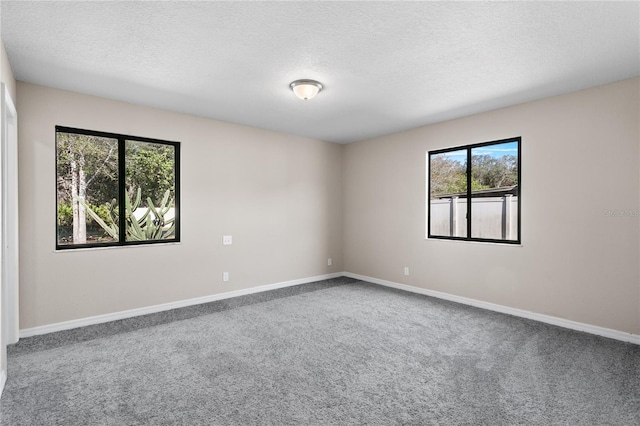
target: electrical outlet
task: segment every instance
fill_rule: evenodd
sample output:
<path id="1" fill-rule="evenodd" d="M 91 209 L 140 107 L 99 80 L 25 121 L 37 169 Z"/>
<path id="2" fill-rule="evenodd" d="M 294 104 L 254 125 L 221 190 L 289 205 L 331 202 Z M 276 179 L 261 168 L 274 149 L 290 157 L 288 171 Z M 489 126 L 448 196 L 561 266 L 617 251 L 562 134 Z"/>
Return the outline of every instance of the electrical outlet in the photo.
<path id="1" fill-rule="evenodd" d="M 223 245 L 232 245 L 232 236 L 230 235 L 227 235 L 223 236 Z"/>
<path id="2" fill-rule="evenodd" d="M 404 274 L 405 276 L 409 276 L 410 275 L 409 271 L 409 267 L 404 267 Z"/>
<path id="3" fill-rule="evenodd" d="M 223 272 L 223 282 L 228 282 L 229 280 L 229 272 Z"/>
<path id="4" fill-rule="evenodd" d="M 327 264 L 328 266 L 332 266 L 332 259 L 330 258 L 328 258 Z"/>

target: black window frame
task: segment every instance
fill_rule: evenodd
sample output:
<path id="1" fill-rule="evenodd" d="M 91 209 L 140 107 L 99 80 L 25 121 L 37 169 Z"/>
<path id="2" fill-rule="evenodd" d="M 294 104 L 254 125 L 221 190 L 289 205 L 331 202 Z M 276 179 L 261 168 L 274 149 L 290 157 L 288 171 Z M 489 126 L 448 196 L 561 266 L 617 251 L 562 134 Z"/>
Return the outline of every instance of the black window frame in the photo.
<path id="1" fill-rule="evenodd" d="M 522 136 L 515 137 L 442 149 L 428 151 L 427 156 L 427 169 L 428 171 L 426 196 L 427 200 L 427 239 L 436 239 L 504 244 L 515 245 L 521 245 L 522 225 L 521 221 L 522 179 L 522 158 L 521 154 L 522 148 Z M 512 240 L 472 237 L 472 217 L 473 213 L 472 206 L 472 149 L 502 144 L 511 142 L 517 142 L 517 177 L 518 181 L 517 188 L 517 204 L 518 208 L 517 215 L 518 224 L 517 229 L 517 240 Z M 431 157 L 434 155 L 466 150 L 467 158 L 467 165 L 466 176 L 467 190 L 466 194 L 467 204 L 467 237 L 458 236 L 432 235 L 431 229 Z"/>
<path id="2" fill-rule="evenodd" d="M 56 185 L 56 222 L 55 243 L 56 250 L 67 250 L 91 248 L 97 248 L 131 246 L 179 243 L 181 226 L 180 217 L 180 146 L 180 142 L 128 135 L 55 125 L 55 133 L 56 175 L 54 181 Z M 120 208 L 119 221 L 119 241 L 96 243 L 74 244 L 59 244 L 58 237 L 58 200 L 57 173 L 58 159 L 57 155 L 58 133 L 67 133 L 100 137 L 118 140 L 118 206 L 125 206 L 126 186 L 126 160 L 125 155 L 126 141 L 132 141 L 174 146 L 174 211 L 175 223 L 174 238 L 159 240 L 126 241 L 126 223 L 125 210 Z"/>

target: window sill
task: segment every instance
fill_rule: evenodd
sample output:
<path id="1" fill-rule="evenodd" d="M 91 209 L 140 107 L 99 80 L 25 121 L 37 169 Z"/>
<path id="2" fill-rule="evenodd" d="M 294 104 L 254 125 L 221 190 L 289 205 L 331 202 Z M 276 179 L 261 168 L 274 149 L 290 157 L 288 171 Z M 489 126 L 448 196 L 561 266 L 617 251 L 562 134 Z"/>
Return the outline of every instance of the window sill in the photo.
<path id="1" fill-rule="evenodd" d="M 425 237 L 425 241 L 433 241 L 453 243 L 467 243 L 487 245 L 496 246 L 519 247 L 523 247 L 522 243 L 517 244 L 513 243 L 508 243 L 492 242 L 484 241 L 464 240 L 440 238 L 433 238 Z"/>
<path id="2" fill-rule="evenodd" d="M 53 252 L 56 253 L 70 253 L 82 251 L 109 250 L 118 249 L 137 248 L 146 247 L 171 246 L 180 245 L 183 243 L 181 242 L 172 242 L 160 243 L 146 244 L 124 245 L 113 246 L 95 247 L 86 247 L 63 249 L 54 249 Z"/>

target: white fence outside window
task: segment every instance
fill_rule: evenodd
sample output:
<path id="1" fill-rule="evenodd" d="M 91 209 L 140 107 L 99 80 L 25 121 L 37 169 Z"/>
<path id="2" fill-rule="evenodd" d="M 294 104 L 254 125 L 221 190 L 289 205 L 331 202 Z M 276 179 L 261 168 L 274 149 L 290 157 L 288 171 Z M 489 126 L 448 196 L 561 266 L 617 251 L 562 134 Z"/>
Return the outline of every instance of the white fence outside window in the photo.
<path id="1" fill-rule="evenodd" d="M 518 196 L 507 195 L 499 197 L 472 198 L 472 237 L 502 240 L 518 240 Z M 466 217 L 467 213 L 467 198 L 452 197 L 452 198 L 430 200 L 431 208 L 430 212 L 431 216 L 430 231 L 433 236 L 467 237 Z"/>

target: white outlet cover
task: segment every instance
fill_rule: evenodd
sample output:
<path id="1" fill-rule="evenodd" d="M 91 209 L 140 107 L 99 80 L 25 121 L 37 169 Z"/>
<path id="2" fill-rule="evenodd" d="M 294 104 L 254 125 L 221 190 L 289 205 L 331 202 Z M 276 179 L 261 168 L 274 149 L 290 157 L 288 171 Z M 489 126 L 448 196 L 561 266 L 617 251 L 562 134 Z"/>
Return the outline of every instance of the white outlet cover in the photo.
<path id="1" fill-rule="evenodd" d="M 228 282 L 229 280 L 229 273 L 227 272 L 223 272 L 223 282 Z"/>
<path id="2" fill-rule="evenodd" d="M 332 260 L 330 257 L 327 262 L 328 266 L 332 266 Z"/>
<path id="3" fill-rule="evenodd" d="M 227 235 L 223 236 L 223 245 L 232 245 L 232 236 L 230 235 Z"/>

